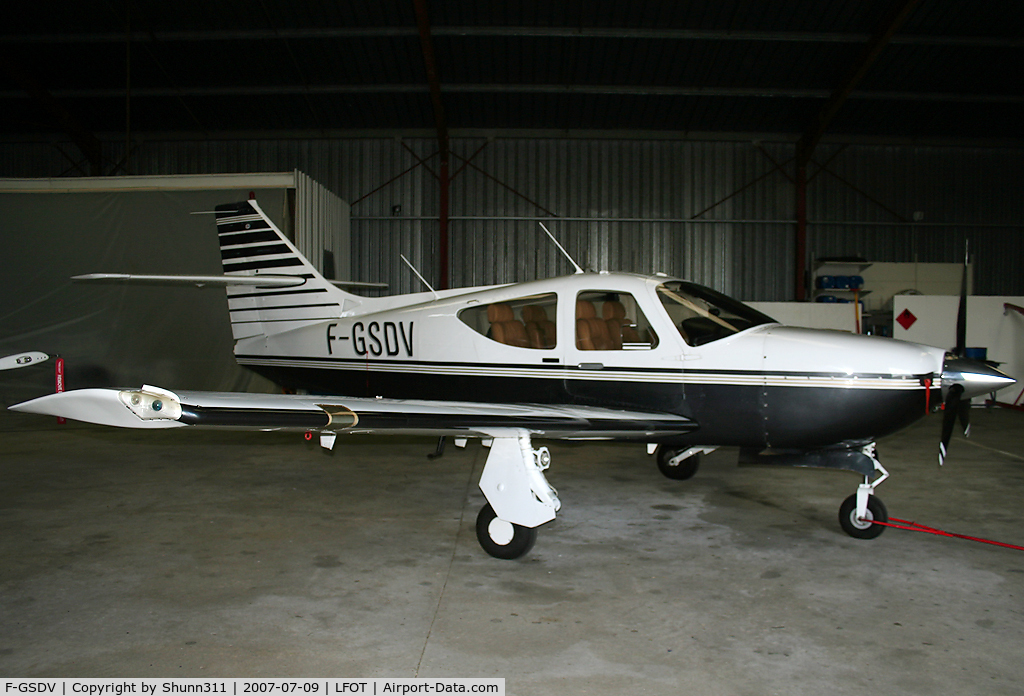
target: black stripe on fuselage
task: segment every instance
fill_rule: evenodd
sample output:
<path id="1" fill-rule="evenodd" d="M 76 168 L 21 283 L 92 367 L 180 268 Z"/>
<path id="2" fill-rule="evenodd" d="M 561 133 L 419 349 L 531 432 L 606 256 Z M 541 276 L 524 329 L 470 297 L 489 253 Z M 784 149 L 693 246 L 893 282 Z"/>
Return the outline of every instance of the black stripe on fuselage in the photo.
<path id="1" fill-rule="evenodd" d="M 316 367 L 315 363 L 327 362 L 339 364 L 337 369 L 344 369 L 348 366 L 363 370 L 386 366 L 461 367 L 476 369 L 565 369 L 570 366 L 548 363 L 524 364 L 490 363 L 476 363 L 392 359 L 382 360 L 364 357 L 348 358 L 322 357 L 317 358 L 285 356 L 250 355 L 243 354 L 235 356 L 238 361 L 263 361 L 306 362 L 310 363 L 310 367 Z M 652 372 L 665 372 L 665 370 L 652 370 Z"/>
<path id="2" fill-rule="evenodd" d="M 696 377 L 703 376 L 726 377 L 748 377 L 771 378 L 776 377 L 827 378 L 845 381 L 864 379 L 887 379 L 902 385 L 912 382 L 923 386 L 923 380 L 932 375 L 926 374 L 898 377 L 883 373 L 842 373 L 819 371 L 811 372 L 715 369 L 711 370 L 697 370 L 680 368 L 611 366 L 601 370 L 594 370 L 578 366 L 559 363 L 503 363 L 431 361 L 421 360 L 327 357 L 278 356 L 240 354 L 235 357 L 240 361 L 276 361 L 298 363 L 309 363 L 312 368 L 318 363 L 336 363 L 341 370 L 350 365 L 361 370 L 395 366 L 424 367 L 461 367 L 474 370 L 554 369 L 575 371 L 583 375 L 598 375 L 607 373 L 677 375 Z"/>

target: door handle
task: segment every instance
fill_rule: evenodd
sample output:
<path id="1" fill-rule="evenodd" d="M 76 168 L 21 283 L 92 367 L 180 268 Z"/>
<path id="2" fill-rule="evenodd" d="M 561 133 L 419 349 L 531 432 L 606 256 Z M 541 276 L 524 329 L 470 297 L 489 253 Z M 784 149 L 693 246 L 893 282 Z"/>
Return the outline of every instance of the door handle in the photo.
<path id="1" fill-rule="evenodd" d="M 580 363 L 578 366 L 579 369 L 584 370 L 602 370 L 605 366 L 601 363 Z"/>

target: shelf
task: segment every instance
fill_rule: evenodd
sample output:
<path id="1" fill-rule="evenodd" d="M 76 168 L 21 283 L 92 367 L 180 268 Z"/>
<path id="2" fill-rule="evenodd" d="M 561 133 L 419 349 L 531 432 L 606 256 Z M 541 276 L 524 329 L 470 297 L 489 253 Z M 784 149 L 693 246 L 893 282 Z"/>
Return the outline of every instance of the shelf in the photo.
<path id="1" fill-rule="evenodd" d="M 819 288 L 815 290 L 815 297 L 820 295 L 845 294 L 852 296 L 855 292 L 859 294 L 860 297 L 866 296 L 872 292 L 871 290 L 867 290 L 859 289 L 861 290 L 841 289 L 829 289 Z"/>
<path id="2" fill-rule="evenodd" d="M 858 275 L 872 265 L 872 263 L 864 262 L 816 262 L 814 269 L 815 271 L 815 276 L 820 275 Z M 840 273 L 820 273 L 819 271 L 824 268 L 842 269 Z M 851 272 L 850 269 L 856 269 Z"/>

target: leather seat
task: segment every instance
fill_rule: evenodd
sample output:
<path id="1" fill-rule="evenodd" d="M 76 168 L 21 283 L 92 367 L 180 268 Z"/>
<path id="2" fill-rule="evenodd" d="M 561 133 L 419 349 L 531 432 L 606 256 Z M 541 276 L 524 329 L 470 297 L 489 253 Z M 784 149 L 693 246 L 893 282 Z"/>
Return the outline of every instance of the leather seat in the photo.
<path id="1" fill-rule="evenodd" d="M 495 303 L 488 306 L 488 319 L 490 323 L 490 334 L 492 339 L 502 344 L 525 348 L 529 346 L 526 330 L 522 322 L 515 319 L 514 312 L 509 305 L 502 303 Z"/>
<path id="2" fill-rule="evenodd" d="M 549 320 L 545 308 L 538 305 L 529 305 L 522 308 L 522 316 L 525 323 L 525 327 L 530 346 L 536 349 L 548 349 L 556 346 L 556 324 Z"/>
<path id="3" fill-rule="evenodd" d="M 609 300 L 604 302 L 602 308 L 602 315 L 608 327 L 609 337 L 614 349 L 622 349 L 622 343 L 640 343 L 640 338 L 631 321 L 626 318 L 626 312 L 623 304 L 618 301 Z"/>
<path id="4" fill-rule="evenodd" d="M 607 323 L 601 319 L 597 318 L 596 311 L 592 302 L 585 300 L 577 300 L 576 311 L 576 338 L 577 348 L 581 350 L 609 350 L 614 349 L 609 335 Z"/>

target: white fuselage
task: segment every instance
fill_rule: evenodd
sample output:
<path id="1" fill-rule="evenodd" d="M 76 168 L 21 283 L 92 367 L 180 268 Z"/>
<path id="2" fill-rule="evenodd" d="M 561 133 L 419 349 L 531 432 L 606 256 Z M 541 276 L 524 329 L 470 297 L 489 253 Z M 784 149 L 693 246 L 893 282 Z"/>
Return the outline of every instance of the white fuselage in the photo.
<path id="1" fill-rule="evenodd" d="M 700 422 L 700 430 L 690 438 L 703 444 L 732 444 L 754 446 L 820 446 L 847 441 L 871 440 L 900 428 L 924 414 L 929 390 L 938 390 L 944 352 L 939 349 L 887 339 L 763 323 L 701 344 L 673 322 L 660 290 L 672 278 L 605 273 L 589 273 L 522 284 L 448 291 L 436 299 L 431 293 L 389 298 L 350 298 L 337 316 L 237 341 L 237 360 L 285 385 L 317 392 L 353 395 L 514 403 L 576 403 L 613 408 L 655 410 L 681 414 Z M 582 345 L 579 315 L 582 304 L 618 303 L 632 313 L 624 321 L 647 332 L 642 340 L 611 347 Z M 528 325 L 526 306 L 544 305 L 553 333 L 548 343 L 505 344 L 483 317 L 493 304 L 510 307 L 510 322 Z M 710 316 L 702 322 L 716 329 Z"/>

